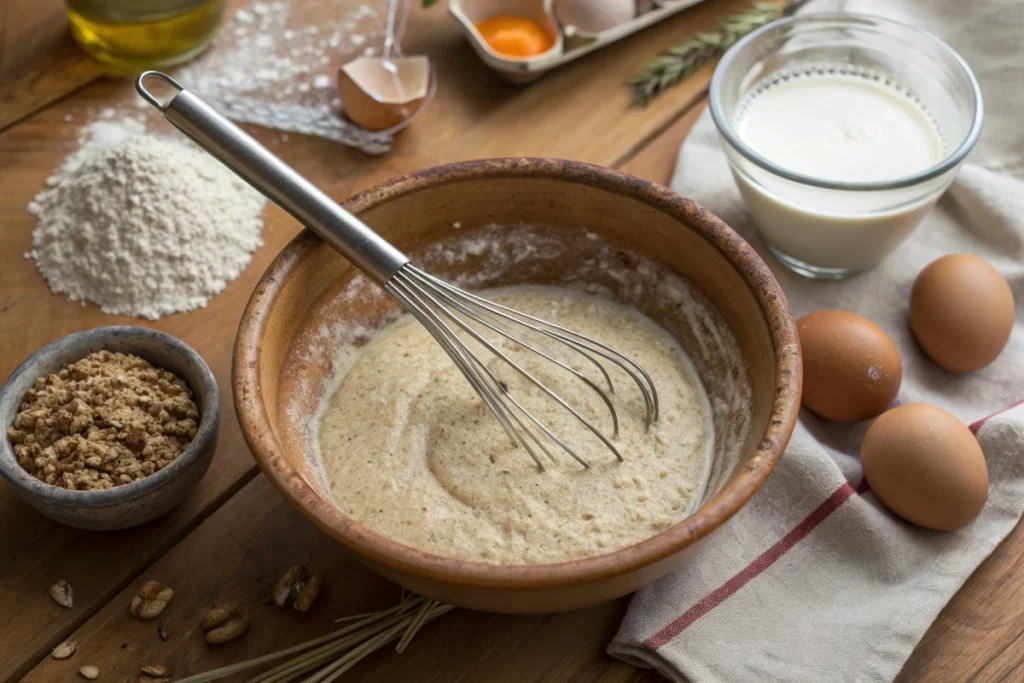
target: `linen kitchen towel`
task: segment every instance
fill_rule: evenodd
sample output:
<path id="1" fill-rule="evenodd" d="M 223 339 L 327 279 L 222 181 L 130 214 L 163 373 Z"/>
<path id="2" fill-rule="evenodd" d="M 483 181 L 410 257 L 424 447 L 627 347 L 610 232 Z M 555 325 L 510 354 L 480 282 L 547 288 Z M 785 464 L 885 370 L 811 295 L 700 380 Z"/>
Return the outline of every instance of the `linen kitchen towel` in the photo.
<path id="1" fill-rule="evenodd" d="M 707 206 L 750 241 L 772 267 L 797 317 L 823 308 L 842 308 L 864 315 L 883 327 L 900 348 L 905 375 L 896 403 L 927 402 L 947 409 L 972 426 L 987 458 L 991 495 L 979 519 L 955 533 L 933 532 L 904 522 L 886 510 L 864 485 L 858 456 L 860 440 L 867 426 L 829 423 L 804 410 L 787 451 L 760 492 L 728 524 L 706 539 L 689 564 L 636 593 L 609 653 L 634 664 L 657 669 L 670 680 L 691 683 L 755 682 L 759 683 L 888 682 L 895 677 L 936 616 L 976 568 L 1015 527 L 1024 508 L 1024 404 L 1013 405 L 1024 397 L 1024 134 L 1019 112 L 1024 100 L 1024 18 L 1016 0 L 895 0 L 881 3 L 861 0 L 837 3 L 811 2 L 804 11 L 838 8 L 882 15 L 929 30 L 951 44 L 972 67 L 982 87 L 986 114 L 983 135 L 952 186 L 910 241 L 875 269 L 842 282 L 809 281 L 789 272 L 769 255 L 747 216 L 706 111 L 682 148 L 672 184 L 677 191 Z M 916 345 L 907 324 L 907 306 L 914 277 L 933 259 L 951 252 L 969 252 L 984 257 L 1009 279 L 1017 305 L 1017 320 L 1008 346 L 991 366 L 966 376 L 948 373 L 930 361 Z"/>

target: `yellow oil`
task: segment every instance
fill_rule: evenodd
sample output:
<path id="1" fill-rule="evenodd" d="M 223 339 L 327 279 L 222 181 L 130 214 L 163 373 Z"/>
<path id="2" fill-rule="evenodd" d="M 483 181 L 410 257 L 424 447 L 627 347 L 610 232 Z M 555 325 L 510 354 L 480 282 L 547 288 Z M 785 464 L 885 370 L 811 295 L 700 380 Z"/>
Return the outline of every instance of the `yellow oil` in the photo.
<path id="1" fill-rule="evenodd" d="M 210 42 L 223 17 L 224 0 L 66 0 L 67 12 L 74 37 L 87 53 L 109 66 L 113 72 L 127 74 L 184 62 L 200 53 Z"/>

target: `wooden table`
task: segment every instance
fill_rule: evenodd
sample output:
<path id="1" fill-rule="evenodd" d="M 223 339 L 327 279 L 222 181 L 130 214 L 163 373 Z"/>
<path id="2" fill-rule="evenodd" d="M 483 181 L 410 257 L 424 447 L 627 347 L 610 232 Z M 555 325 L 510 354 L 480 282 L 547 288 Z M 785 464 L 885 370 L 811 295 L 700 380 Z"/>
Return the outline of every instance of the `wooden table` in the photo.
<path id="1" fill-rule="evenodd" d="M 161 520 L 123 532 L 89 533 L 56 525 L 33 511 L 4 484 L 0 484 L 0 680 L 72 681 L 79 665 L 99 665 L 103 681 L 134 680 L 142 664 L 162 663 L 177 677 L 257 655 L 322 634 L 336 616 L 392 605 L 399 591 L 363 567 L 286 504 L 259 473 L 242 440 L 228 390 L 231 349 L 241 310 L 258 277 L 299 226 L 273 207 L 266 212 L 265 243 L 244 273 L 203 310 L 168 317 L 152 325 L 184 339 L 207 359 L 224 391 L 221 446 L 205 479 L 184 505 Z M 645 109 L 631 108 L 624 80 L 651 54 L 692 32 L 713 26 L 717 16 L 745 9 L 748 0 L 710 0 L 666 22 L 564 68 L 525 88 L 508 87 L 475 58 L 442 8 L 415 12 L 406 43 L 407 52 L 429 54 L 436 60 L 441 85 L 437 99 L 385 156 L 373 157 L 321 140 L 254 129 L 254 134 L 335 197 L 342 198 L 396 174 L 461 159 L 507 155 L 555 156 L 594 162 L 666 183 L 679 145 L 700 111 L 711 70 L 706 68 Z M 128 84 L 100 78 L 101 70 L 77 51 L 68 38 L 59 0 L 3 0 L 0 19 L 0 379 L 39 346 L 79 329 L 141 321 L 109 316 L 51 294 L 24 252 L 29 248 L 34 221 L 23 209 L 73 144 L 89 110 L 132 95 Z M 627 605 L 625 599 L 568 614 L 520 618 L 455 611 L 422 631 L 402 657 L 389 650 L 371 657 L 343 680 L 378 681 L 603 682 L 652 681 L 658 678 L 603 654 Z M 943 611 L 904 669 L 899 681 L 1024 681 L 1024 577 L 1014 563 L 1024 551 L 1024 533 L 1018 527 Z M 309 614 L 280 611 L 266 604 L 273 585 L 288 565 L 308 558 L 325 566 L 328 579 L 323 593 Z M 205 645 L 196 623 L 202 608 L 220 599 L 240 599 L 254 612 L 251 632 L 232 644 L 215 648 Z M 174 587 L 176 597 L 162 617 L 170 633 L 166 643 L 157 637 L 156 622 L 140 622 L 128 614 L 129 598 L 151 577 Z M 63 577 L 74 586 L 74 608 L 60 608 L 48 597 L 48 585 Z M 50 649 L 68 637 L 79 641 L 79 652 L 65 663 L 48 658 Z"/>

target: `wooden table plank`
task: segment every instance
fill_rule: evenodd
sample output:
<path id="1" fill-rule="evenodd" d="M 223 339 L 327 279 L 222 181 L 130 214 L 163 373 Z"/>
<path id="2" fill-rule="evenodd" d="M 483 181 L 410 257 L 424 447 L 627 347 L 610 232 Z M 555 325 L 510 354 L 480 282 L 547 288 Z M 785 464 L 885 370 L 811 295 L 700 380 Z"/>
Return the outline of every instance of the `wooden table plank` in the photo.
<path id="1" fill-rule="evenodd" d="M 1024 556 L 1024 525 L 1020 524 L 968 580 L 935 621 L 910 658 L 895 683 L 909 683 L 921 681 L 961 681 L 975 683 L 1015 683 L 1024 680 L 1024 571 L 1021 567 Z"/>
<path id="2" fill-rule="evenodd" d="M 61 112 L 52 109 L 0 136 L 0 198 L 5 226 L 0 238 L 4 261 L 0 269 L 0 376 L 5 377 L 34 349 L 73 331 L 104 325 L 140 324 L 161 329 L 184 339 L 206 359 L 222 388 L 222 428 L 219 449 L 208 473 L 183 507 L 162 519 L 130 531 L 86 534 L 48 521 L 23 503 L 5 483 L 0 486 L 0 538 L 4 551 L 0 557 L 0 614 L 22 613 L 20 620 L 0 620 L 0 653 L 18 653 L 0 657 L 0 681 L 38 659 L 69 630 L 93 614 L 113 594 L 255 475 L 253 462 L 241 437 L 229 389 L 231 341 L 254 281 L 297 230 L 279 211 L 270 211 L 263 236 L 266 243 L 242 277 L 228 286 L 207 308 L 188 315 L 169 316 L 155 325 L 126 317 L 106 316 L 92 306 L 81 306 L 49 293 L 31 262 L 20 258 L 30 247 L 33 221 L 23 208 L 59 160 L 63 142 L 74 138 L 74 126 L 64 124 Z M 70 611 L 59 608 L 48 598 L 47 585 L 63 577 L 75 588 L 76 604 Z"/>
<path id="3" fill-rule="evenodd" d="M 702 97 L 687 111 L 637 153 L 622 163 L 620 170 L 635 176 L 665 185 L 669 185 L 676 163 L 682 142 L 706 108 L 708 98 Z"/>
<path id="4" fill-rule="evenodd" d="M 358 566 L 287 507 L 257 477 L 223 508 L 216 507 L 254 475 L 227 399 L 223 443 L 209 475 L 185 507 L 160 522 L 119 534 L 83 534 L 46 522 L 0 487 L 0 562 L 0 614 L 18 613 L 19 619 L 0 622 L 0 680 L 25 670 L 53 643 L 72 632 L 124 656 L 101 660 L 121 672 L 154 656 L 180 657 L 182 665 L 208 666 L 199 658 L 232 659 L 228 650 L 210 653 L 195 632 L 193 608 L 220 592 L 259 600 L 276 577 L 266 548 L 311 548 L 337 576 L 354 578 L 343 590 L 328 589 L 314 614 L 301 617 L 260 612 L 268 619 L 284 619 L 293 641 L 322 632 L 330 616 L 392 599 L 392 589 Z M 275 149 L 339 197 L 391 175 L 436 162 L 489 154 L 549 153 L 616 165 L 638 175 L 666 183 L 680 142 L 696 114 L 679 117 L 700 94 L 704 79 L 696 77 L 646 110 L 627 110 L 628 93 L 617 85 L 648 53 L 690 31 L 691 25 L 743 5 L 735 2 L 725 10 L 683 13 L 672 32 L 661 26 L 522 90 L 496 82 L 443 22 L 439 11 L 418 17 L 415 30 L 423 50 L 438 56 L 443 88 L 439 99 L 386 157 L 368 158 L 323 142 L 297 137 Z M 420 635 L 405 658 L 388 653 L 363 664 L 360 673 L 377 680 L 497 680 L 494 670 L 525 680 L 649 681 L 655 678 L 612 661 L 600 653 L 621 616 L 621 602 L 558 617 L 526 618 L 453 613 Z M 0 377 L 5 376 L 28 350 L 70 331 L 116 320 L 47 295 L 30 265 L 14 260 L 25 249 L 32 222 L 20 211 L 71 144 L 85 108 L 104 106 L 126 89 L 122 84 L 96 84 L 0 136 L 0 206 L 7 228 L 0 237 Z M 1019 527 L 975 574 L 937 620 L 908 663 L 898 681 L 1024 681 L 1024 583 L 1016 566 L 1024 549 L 1024 533 Z M 226 387 L 228 349 L 240 309 L 255 278 L 295 227 L 272 211 L 265 246 L 245 274 L 206 311 L 169 318 L 158 325 L 198 346 Z M 206 593 L 179 593 L 167 617 L 175 619 L 170 642 L 153 645 L 150 632 L 129 617 L 122 604 L 150 573 L 138 574 L 171 546 L 175 548 L 153 566 L 200 578 Z M 50 602 L 44 587 L 62 575 L 76 585 L 76 609 L 65 612 Z M 238 648 L 257 654 L 282 644 L 268 629 L 259 637 L 259 623 Z M 238 545 L 230 558 L 240 578 L 221 572 L 208 580 L 207 560 L 217 565 L 217 549 Z M 583 108 L 592 114 L 591 125 L 562 136 L 557 132 Z M 232 530 L 252 516 L 256 529 L 237 545 Z M 53 680 L 48 669 L 45 661 L 31 680 Z M 84 663 L 81 652 L 60 678 Z M 264 142 L 277 143 L 278 135 L 262 131 Z M 0 87 L 0 114 L 10 91 Z M 578 649 L 584 654 L 564 660 L 564 651 Z M 435 653 L 458 653 L 457 664 Z M 257 500 L 241 512 L 234 502 Z"/>
<path id="5" fill-rule="evenodd" d="M 286 503 L 264 478 L 259 476 L 181 543 L 147 570 L 71 636 L 78 644 L 78 651 L 70 660 L 45 659 L 25 677 L 26 683 L 70 680 L 81 665 L 98 665 L 105 680 L 114 681 L 137 674 L 142 665 L 162 664 L 177 678 L 264 654 L 331 632 L 333 618 L 392 606 L 399 598 L 399 589 L 367 569 Z M 606 656 L 603 648 L 613 635 L 625 607 L 625 599 L 570 613 L 524 617 L 455 610 L 425 627 L 402 656 L 387 648 L 364 662 L 346 679 L 374 683 L 409 681 L 420 683 L 452 683 L 462 681 L 488 681 L 492 683 L 588 682 L 621 683 L 653 683 L 657 677 Z M 272 605 L 270 599 L 275 582 L 291 564 L 308 560 L 325 567 L 324 589 L 311 610 L 304 615 Z M 231 643 L 215 647 L 206 644 L 197 623 L 204 607 L 225 599 L 242 601 L 253 615 L 250 631 Z M 142 583 L 152 577 L 174 588 L 174 598 L 160 618 L 167 625 L 170 637 L 165 643 L 158 638 L 155 621 L 141 621 L 130 615 L 127 607 Z"/>
<path id="6" fill-rule="evenodd" d="M 746 5 L 742 0 L 712 0 L 668 22 L 563 69 L 526 88 L 509 87 L 479 63 L 442 9 L 415 13 L 406 48 L 435 56 L 441 84 L 438 98 L 386 157 L 370 157 L 322 140 L 293 135 L 285 145 L 277 132 L 256 130 L 255 135 L 338 199 L 393 175 L 447 161 L 493 155 L 529 154 L 559 156 L 609 164 L 628 156 L 688 108 L 706 85 L 706 76 L 692 79 L 645 110 L 629 108 L 630 92 L 621 83 L 650 54 Z M 96 613 L 102 605 L 256 473 L 241 439 L 229 396 L 225 393 L 221 445 L 208 476 L 186 505 L 172 515 L 135 531 L 85 535 L 50 523 L 22 503 L 6 485 L 0 485 L 0 539 L 5 551 L 0 558 L 0 614 L 21 613 L 20 620 L 0 620 L 0 680 L 19 675 L 46 654 L 49 648 Z M 92 306 L 81 306 L 49 293 L 31 262 L 20 257 L 30 246 L 33 220 L 23 209 L 74 143 L 77 130 L 89 112 L 132 95 L 129 84 L 100 80 L 0 134 L 0 209 L 5 229 L 0 232 L 0 375 L 4 378 L 31 351 L 74 330 L 140 321 L 103 315 Z M 258 276 L 298 227 L 278 210 L 268 209 L 264 244 L 244 273 L 203 310 L 165 318 L 152 326 L 182 337 L 205 357 L 226 393 L 229 386 L 231 345 L 241 310 Z M 62 577 L 76 588 L 76 607 L 66 612 L 49 601 L 45 586 Z"/>
<path id="7" fill-rule="evenodd" d="M 63 2 L 59 0 L 4 0 L 0 5 L 0 131 L 32 113 L 65 96 L 102 74 L 102 66 L 87 57 L 75 44 L 68 28 Z"/>

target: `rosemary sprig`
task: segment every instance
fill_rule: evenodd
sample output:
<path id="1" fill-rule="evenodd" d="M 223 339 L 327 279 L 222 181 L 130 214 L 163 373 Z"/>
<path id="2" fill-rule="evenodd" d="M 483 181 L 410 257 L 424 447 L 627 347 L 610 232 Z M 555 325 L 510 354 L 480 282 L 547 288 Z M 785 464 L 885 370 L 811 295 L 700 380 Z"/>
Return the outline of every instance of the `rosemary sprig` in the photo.
<path id="1" fill-rule="evenodd" d="M 647 62 L 641 71 L 627 81 L 634 91 L 634 104 L 644 107 L 655 97 L 688 76 L 715 57 L 724 52 L 744 36 L 758 28 L 784 15 L 791 14 L 808 0 L 797 0 L 786 5 L 767 3 L 756 3 L 752 9 L 742 13 L 728 16 L 721 19 L 717 30 L 702 32 L 676 45 Z"/>
<path id="2" fill-rule="evenodd" d="M 311 683 L 331 683 L 368 655 L 394 640 L 399 640 L 397 651 L 402 652 L 419 629 L 428 622 L 451 610 L 453 606 L 410 594 L 394 607 L 381 611 L 337 620 L 353 622 L 347 626 L 319 638 L 273 653 L 182 679 L 176 683 L 205 683 L 271 662 L 290 655 L 295 655 L 277 666 L 249 679 L 249 683 L 287 683 L 308 675 L 303 681 Z"/>

